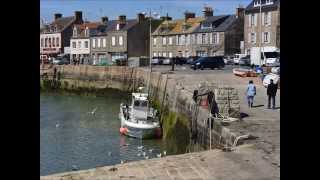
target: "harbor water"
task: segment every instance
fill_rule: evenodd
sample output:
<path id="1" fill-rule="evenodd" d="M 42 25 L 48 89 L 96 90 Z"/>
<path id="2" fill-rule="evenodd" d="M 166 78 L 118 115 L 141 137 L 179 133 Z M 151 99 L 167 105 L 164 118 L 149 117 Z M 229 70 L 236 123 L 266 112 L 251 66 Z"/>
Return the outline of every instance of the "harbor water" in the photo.
<path id="1" fill-rule="evenodd" d="M 72 94 L 44 93 L 40 93 L 40 175 L 46 175 L 76 170 L 88 169 L 103 166 L 118 164 L 122 161 L 127 162 L 151 158 L 157 158 L 157 154 L 163 153 L 165 150 L 167 155 L 185 153 L 187 148 L 187 144 L 182 144 L 175 140 L 165 140 L 159 139 L 155 140 L 142 140 L 126 137 L 119 134 L 120 122 L 118 118 L 119 108 L 120 103 L 126 101 L 129 95 L 118 91 L 115 91 L 106 96 L 100 97 L 90 95 L 83 96 Z"/>

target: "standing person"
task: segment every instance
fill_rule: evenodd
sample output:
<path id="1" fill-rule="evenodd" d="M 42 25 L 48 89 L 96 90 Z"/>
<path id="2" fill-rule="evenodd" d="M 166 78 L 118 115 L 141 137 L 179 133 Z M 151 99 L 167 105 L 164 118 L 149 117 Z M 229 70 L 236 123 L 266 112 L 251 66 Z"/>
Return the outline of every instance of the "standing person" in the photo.
<path id="1" fill-rule="evenodd" d="M 272 109 L 275 109 L 275 98 L 278 87 L 277 84 L 274 84 L 272 79 L 270 79 L 270 83 L 267 88 L 268 102 L 268 109 L 270 109 L 270 104 L 271 106 L 270 102 L 272 99 Z"/>
<path id="2" fill-rule="evenodd" d="M 246 93 L 247 97 L 248 105 L 249 108 L 252 108 L 253 104 L 254 97 L 256 94 L 256 89 L 255 85 L 254 85 L 252 80 L 250 80 L 248 85 Z"/>

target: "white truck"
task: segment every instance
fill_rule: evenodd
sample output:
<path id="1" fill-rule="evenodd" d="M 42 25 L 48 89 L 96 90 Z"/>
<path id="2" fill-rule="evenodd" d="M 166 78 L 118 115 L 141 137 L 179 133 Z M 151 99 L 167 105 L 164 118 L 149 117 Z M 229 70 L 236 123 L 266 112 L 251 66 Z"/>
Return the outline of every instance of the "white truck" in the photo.
<path id="1" fill-rule="evenodd" d="M 280 51 L 278 48 L 274 47 L 261 47 L 261 55 L 260 53 L 260 48 L 258 47 L 252 47 L 250 51 L 250 58 L 251 64 L 260 65 L 264 65 L 268 66 L 275 65 L 279 65 L 280 63 Z M 260 56 L 261 56 L 261 63 L 260 60 L 259 55 Z"/>

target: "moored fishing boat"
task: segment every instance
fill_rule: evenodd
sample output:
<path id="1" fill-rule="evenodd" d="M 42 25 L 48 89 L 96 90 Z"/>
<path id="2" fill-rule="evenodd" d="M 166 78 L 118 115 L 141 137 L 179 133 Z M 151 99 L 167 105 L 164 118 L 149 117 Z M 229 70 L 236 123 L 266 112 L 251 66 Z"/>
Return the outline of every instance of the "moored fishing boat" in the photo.
<path id="1" fill-rule="evenodd" d="M 148 98 L 148 94 L 144 93 L 132 93 L 132 98 L 131 105 L 126 104 L 122 103 L 120 105 L 120 109 L 119 118 L 121 121 L 120 133 L 124 135 L 141 139 L 146 139 L 157 138 L 161 137 L 161 131 L 159 119 L 157 115 L 157 111 L 151 107 L 150 107 Z"/>

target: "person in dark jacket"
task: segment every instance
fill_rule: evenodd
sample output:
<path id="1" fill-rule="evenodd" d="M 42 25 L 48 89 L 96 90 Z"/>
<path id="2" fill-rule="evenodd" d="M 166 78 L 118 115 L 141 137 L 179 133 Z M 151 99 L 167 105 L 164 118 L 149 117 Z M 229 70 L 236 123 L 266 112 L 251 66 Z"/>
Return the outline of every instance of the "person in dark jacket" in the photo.
<path id="1" fill-rule="evenodd" d="M 270 104 L 271 106 L 270 102 L 272 99 L 272 108 L 275 109 L 275 98 L 277 91 L 278 87 L 277 84 L 274 84 L 272 79 L 271 78 L 270 83 L 267 88 L 268 102 L 268 109 L 270 109 Z"/>

